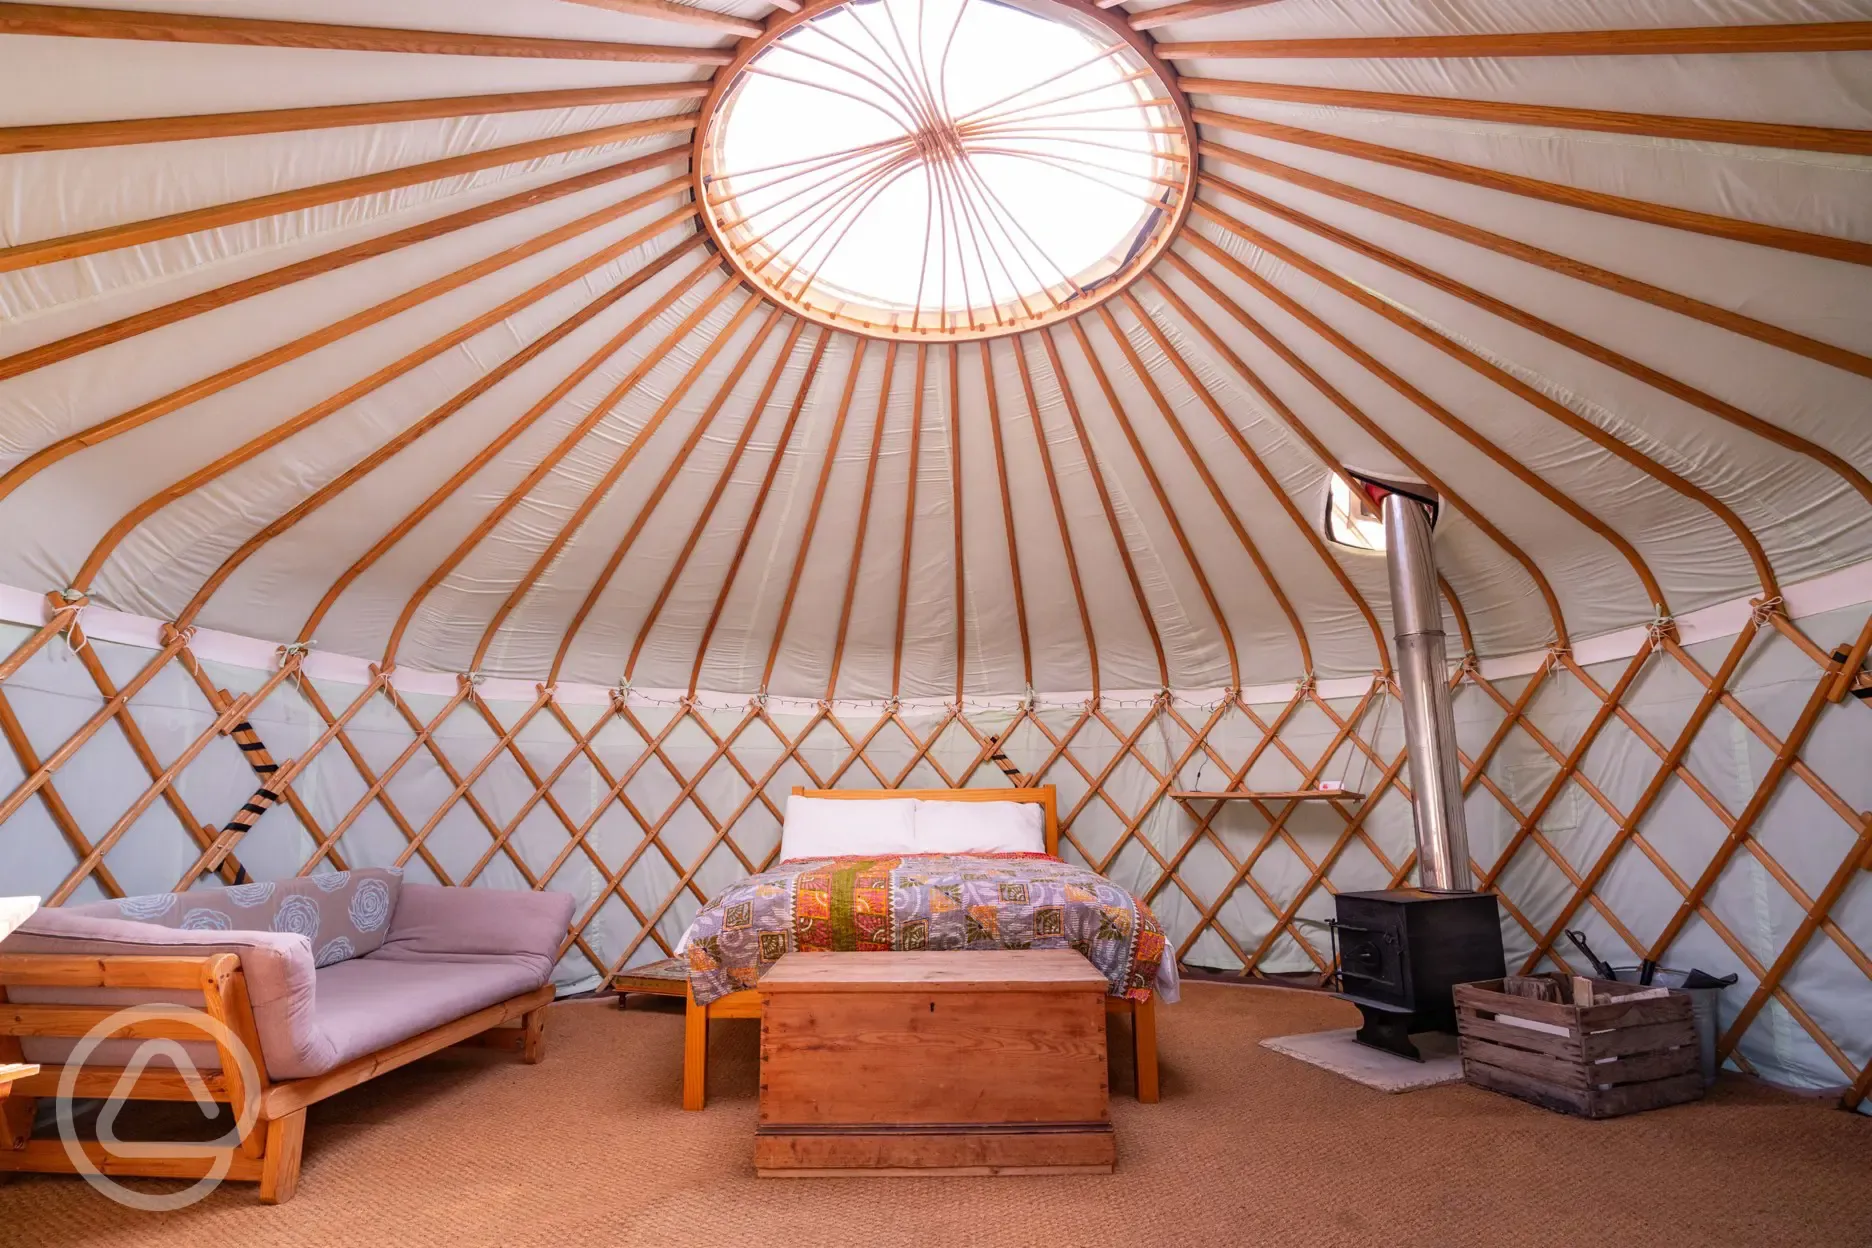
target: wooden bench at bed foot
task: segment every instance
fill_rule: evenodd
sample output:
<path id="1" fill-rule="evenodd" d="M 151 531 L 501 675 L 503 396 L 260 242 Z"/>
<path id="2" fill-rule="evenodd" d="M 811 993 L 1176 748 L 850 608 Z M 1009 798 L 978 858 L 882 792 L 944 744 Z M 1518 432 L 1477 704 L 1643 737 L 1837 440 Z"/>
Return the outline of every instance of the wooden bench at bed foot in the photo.
<path id="1" fill-rule="evenodd" d="M 686 992 L 682 1101 L 683 1109 L 697 1112 L 706 1106 L 707 1058 L 709 1022 L 726 1018 L 761 1019 L 762 1013 L 761 993 L 756 990 L 745 990 L 727 995 L 707 1005 L 697 1004 L 692 991 Z M 1154 997 L 1141 1002 L 1107 996 L 1104 1000 L 1107 1017 L 1124 1016 L 1130 1019 L 1136 1098 L 1145 1104 L 1159 1101 L 1159 1074 Z"/>

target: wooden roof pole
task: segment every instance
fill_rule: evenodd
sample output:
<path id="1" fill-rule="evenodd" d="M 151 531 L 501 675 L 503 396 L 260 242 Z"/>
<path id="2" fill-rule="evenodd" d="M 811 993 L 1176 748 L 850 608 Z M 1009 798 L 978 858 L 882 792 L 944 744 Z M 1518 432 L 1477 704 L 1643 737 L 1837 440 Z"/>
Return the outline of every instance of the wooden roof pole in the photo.
<path id="1" fill-rule="evenodd" d="M 695 6 L 664 0 L 573 0 L 573 2 L 631 15 L 718 30 L 739 37 L 752 37 L 762 33 L 763 27 L 755 23 Z"/>
<path id="2" fill-rule="evenodd" d="M 757 691 L 764 695 L 769 687 L 813 538 L 831 474 L 836 464 L 840 444 L 869 340 L 854 337 L 853 353 L 842 395 L 837 408 L 817 483 L 810 506 Z"/>
<path id="3" fill-rule="evenodd" d="M 709 336 L 707 344 L 666 397 L 560 529 L 523 580 L 511 592 L 484 631 L 470 666 L 478 671 L 496 634 L 511 612 L 520 606 L 539 578 L 577 534 L 591 514 L 616 485 L 643 448 L 759 305 L 760 300 L 745 300 L 720 330 Z M 567 627 L 563 631 L 545 683 L 550 688 L 557 685 L 557 674 L 579 630 L 700 441 L 714 423 L 729 395 L 779 319 L 780 311 L 772 307 L 650 492 L 644 496 L 630 527 L 621 538 Z"/>
<path id="4" fill-rule="evenodd" d="M 629 103 L 701 98 L 708 93 L 707 82 L 678 82 L 534 91 L 158 117 L 0 127 L 0 155 L 280 133 L 299 133 L 321 129 Z"/>
<path id="5" fill-rule="evenodd" d="M 359 26 L 30 4 L 0 3 L 0 34 L 50 36 L 399 53 L 718 65 L 729 63 L 733 54 L 725 50 Z"/>
<path id="6" fill-rule="evenodd" d="M 1708 511 L 1731 530 L 1754 567 L 1765 597 L 1774 597 L 1780 592 L 1773 569 L 1760 543 L 1734 511 L 1711 494 L 1464 345 L 1455 342 L 1381 298 L 1256 229 L 1237 221 L 1230 227 L 1251 242 L 1372 311 L 1493 382 L 1586 439 Z"/>
<path id="7" fill-rule="evenodd" d="M 1825 257 L 1863 265 L 1872 265 L 1872 243 L 1830 236 L 1638 200 L 1468 164 L 1347 137 L 1229 113 L 1198 109 L 1193 115 L 1201 125 L 1266 138 L 1564 206 L 1776 249 Z"/>
<path id="8" fill-rule="evenodd" d="M 1321 338 L 1509 474 L 1607 542 L 1626 559 L 1649 602 L 1668 615 L 1667 597 L 1647 562 L 1628 539 L 1586 507 L 1552 485 L 1447 409 L 1264 277 L 1243 264 L 1239 276 Z M 1234 219 L 1201 203 L 1197 210 L 1227 230 Z M 1193 233 L 1190 237 L 1207 249 L 1215 245 Z"/>
<path id="9" fill-rule="evenodd" d="M 625 533 L 563 634 L 545 682 L 552 688 L 579 632 L 653 514 L 725 404 L 784 313 L 775 305 L 768 313 L 650 494 L 645 498 L 629 530 Z M 711 496 L 707 514 L 723 489 L 764 408 L 764 399 L 751 410 L 733 453 Z M 666 589 L 674 586 L 680 570 L 702 529 L 699 523 L 666 581 Z M 750 300 L 727 327 L 715 336 L 715 342 L 724 342 L 758 301 Z M 784 365 L 796 332 L 784 346 L 775 370 Z M 639 629 L 639 645 L 648 628 Z M 630 657 L 633 665 L 637 651 L 634 647 Z"/>
<path id="10" fill-rule="evenodd" d="M 892 339 L 886 347 L 876 415 L 864 483 L 861 494 L 852 555 L 829 669 L 824 701 L 831 702 L 835 697 L 859 573 L 864 553 L 879 457 L 888 414 L 892 383 L 899 343 Z"/>
<path id="11" fill-rule="evenodd" d="M 1182 273 L 1201 280 L 1219 305 L 1323 396 L 1408 468 L 1407 469 L 1468 517 L 1530 576 L 1546 606 L 1555 631 L 1555 644 L 1564 648 L 1570 640 L 1557 596 L 1536 563 L 1484 514 L 1466 504 L 1439 476 L 1347 398 L 1276 335 L 1220 291 L 1174 250 L 1166 254 Z M 1238 279 L 1253 284 L 1245 274 L 1249 271 L 1208 240 L 1191 231 L 1186 237 Z"/>
<path id="12" fill-rule="evenodd" d="M 665 579 L 662 587 L 640 626 L 623 668 L 624 682 L 628 685 L 633 678 L 637 661 L 666 604 L 680 581 L 688 560 L 703 536 L 718 504 L 726 491 L 781 379 L 808 322 L 795 317 L 763 387 L 750 409 L 744 427 L 689 535 Z M 785 452 L 784 437 L 777 445 L 775 459 Z M 792 426 L 788 423 L 784 432 L 790 436 Z"/>
<path id="13" fill-rule="evenodd" d="M 161 305 L 0 358 L 1 381 L 273 290 L 484 222 L 660 166 L 688 163 L 686 149 L 678 146 L 591 171 L 369 239 Z"/>
<path id="14" fill-rule="evenodd" d="M 1186 431 L 1175 411 L 1108 309 L 1101 305 L 1099 312 L 1135 374 L 1145 386 L 1185 454 L 1269 590 L 1293 631 L 1303 674 L 1314 672 L 1314 661 L 1304 627 L 1282 586 Z M 1128 290 L 1119 296 L 1165 356 L 1173 360 L 1187 384 L 1192 375 L 1165 335 Z M 1136 437 L 1129 420 L 1120 414 L 1121 425 L 1168 512 L 1168 500 L 1155 471 L 1148 467 L 1142 442 Z M 1191 391 L 1211 402 L 1206 390 L 1192 383 Z"/>
<path id="15" fill-rule="evenodd" d="M 631 250 L 626 239 L 608 246 L 487 311 L 268 430 L 143 500 L 118 520 L 99 541 L 74 577 L 74 584 L 89 586 L 116 547 L 133 531 L 162 508 L 219 477 L 461 343 L 466 342 L 509 317 L 594 272 Z M 522 254 L 499 253 L 510 264 L 561 241 L 556 230 L 511 250 Z M 614 215 L 623 205 L 605 211 Z"/>
<path id="16" fill-rule="evenodd" d="M 712 610 L 698 643 L 688 688 L 689 697 L 695 697 L 707 651 L 781 465 L 831 338 L 831 330 L 822 327 L 810 354 L 797 392 L 748 516 L 740 527 L 740 536 Z"/>
<path id="17" fill-rule="evenodd" d="M 63 236 L 31 241 L 0 249 L 0 273 L 127 248 L 434 181 L 463 174 L 661 134 L 692 131 L 695 119 L 692 114 L 625 123 L 544 138 L 272 193 Z"/>
<path id="18" fill-rule="evenodd" d="M 956 638 L 955 691 L 956 706 L 960 707 L 965 693 L 965 655 L 967 635 L 966 584 L 964 552 L 963 494 L 961 476 L 961 435 L 959 415 L 959 377 L 958 348 L 952 345 L 948 350 L 948 463 L 950 475 L 953 549 L 955 569 L 954 604 Z"/>
<path id="19" fill-rule="evenodd" d="M 1615 111 L 1301 85 L 1180 77 L 1175 85 L 1188 94 L 1267 100 L 1515 125 L 1853 155 L 1872 155 L 1872 131 Z"/>
<path id="20" fill-rule="evenodd" d="M 1103 363 L 1099 359 L 1080 317 L 1071 321 L 1071 328 L 1110 409 L 1152 491 L 1221 634 L 1230 666 L 1230 688 L 1240 688 L 1242 682 L 1238 655 L 1232 630 L 1183 526 L 1141 442 Z M 1142 365 L 1129 351 L 1127 341 L 1125 353 L 1136 377 L 1154 401 L 1167 410 L 1160 392 Z M 1097 310 L 1110 332 L 1123 337 L 1105 307 L 1101 304 Z M 1091 437 L 1081 434 L 1089 450 Z M 1170 683 L 1166 678 L 1163 687 L 1168 690 Z"/>
<path id="21" fill-rule="evenodd" d="M 1872 376 L 1872 357 L 1563 255 L 1220 144 L 1202 144 L 1204 154 L 1428 229 L 1527 263 L 1861 376 Z M 1204 180 L 1317 232 L 1336 229 L 1276 201 L 1214 175 L 1202 174 Z M 1623 359 L 1601 347 L 1593 358 Z M 1653 375 L 1683 391 L 1690 388 L 1649 373 L 1641 379 L 1650 381 Z M 1547 325 L 1524 311 L 1521 315 L 1529 324 Z M 1765 424 L 1743 414 L 1740 423 Z"/>
<path id="22" fill-rule="evenodd" d="M 334 580 L 302 626 L 297 639 L 301 644 L 310 643 L 320 622 L 345 590 L 400 540 L 537 421 L 714 268 L 707 260 L 689 271 L 645 311 L 591 355 L 415 507 Z M 698 232 L 635 274 L 626 284 L 634 289 L 659 273 L 678 258 L 701 244 L 701 236 Z"/>
<path id="23" fill-rule="evenodd" d="M 980 353 L 986 398 L 987 420 L 998 482 L 1002 516 L 1007 544 L 1012 592 L 1021 647 L 1024 686 L 1030 690 L 1033 685 L 1032 647 L 1021 574 L 1009 477 L 1007 472 L 999 403 L 989 355 L 984 343 Z M 952 362 L 952 400 L 959 409 L 960 391 L 953 386 L 957 379 Z M 1095 662 L 1093 670 L 1093 688 L 1098 688 L 1098 674 Z M 952 356 L 960 351 L 960 346 L 952 346 Z"/>
<path id="24" fill-rule="evenodd" d="M 1101 690 L 1101 668 L 1096 637 L 1057 478 L 1021 338 L 1017 337 L 1012 344 L 1028 412 L 1058 529 L 1065 561 L 1086 644 L 1092 697 L 1096 700 Z M 990 342 L 982 341 L 980 347 L 986 384 L 994 387 Z M 1147 611 L 1145 618 L 1157 651 L 1160 672 L 1167 672 L 1165 656 Z M 1090 469 L 1096 478 L 1097 468 L 1093 464 Z"/>
<path id="25" fill-rule="evenodd" d="M 480 521 L 431 572 L 409 598 L 392 629 L 381 663 L 386 668 L 394 666 L 401 638 L 422 602 L 475 547 L 622 399 L 653 370 L 655 366 L 709 315 L 739 284 L 728 279 L 715 288 L 592 409 L 554 449 L 541 459 L 501 502 L 484 514 Z"/>
<path id="26" fill-rule="evenodd" d="M 83 449 L 117 436 L 239 384 L 471 282 L 548 246 L 600 225 L 620 214 L 621 205 L 615 205 L 532 240 L 470 264 L 224 369 L 52 443 L 27 456 L 0 475 L 0 500 L 58 461 Z M 681 192 L 684 180 L 674 180 L 626 202 L 636 207 Z M 693 204 L 685 204 L 684 215 L 693 215 Z"/>
<path id="27" fill-rule="evenodd" d="M 915 525 L 920 450 L 927 379 L 927 344 L 919 343 L 916 348 L 912 418 L 909 434 L 909 455 L 906 477 L 904 532 L 901 557 L 891 683 L 891 698 L 900 696 L 905 633 L 907 625 L 908 592 Z"/>
<path id="28" fill-rule="evenodd" d="M 1361 38 L 1317 38 L 1216 41 L 1157 45 L 1156 53 L 1163 59 L 1271 59 L 1354 58 L 1358 59 L 1653 56 L 1756 53 L 1818 53 L 1872 50 L 1872 22 L 1843 21 L 1819 23 L 1757 24 L 1703 27 Z"/>
<path id="29" fill-rule="evenodd" d="M 1391 670 L 1390 656 L 1383 630 L 1370 606 L 1337 560 L 1333 558 L 1315 524 L 1309 523 L 1291 497 L 1170 339 L 1155 328 L 1156 321 L 1146 316 L 1146 325 L 1153 328 L 1153 336 L 1191 389 L 1253 469 L 1260 480 L 1359 611 L 1373 635 L 1380 671 Z M 1298 418 L 1195 314 L 1185 301 L 1154 270 L 1146 276 L 1154 289 L 1233 367 L 1245 377 L 1259 396 L 1271 405 L 1290 428 L 1298 425 Z M 1337 473 L 1339 466 L 1307 432 L 1301 436 L 1328 472 Z"/>
<path id="30" fill-rule="evenodd" d="M 612 463 L 565 520 L 526 573 L 504 599 L 484 629 L 468 666 L 471 672 L 479 671 L 499 630 L 611 491 L 711 364 L 758 306 L 759 300 L 745 298 L 716 333 L 704 332 L 706 344 L 641 426 L 615 456 Z M 638 511 L 638 520 L 613 553 L 620 562 L 640 527 L 660 500 L 663 490 L 654 491 Z M 696 442 L 721 408 L 719 403 L 710 405 L 691 431 Z M 616 563 L 606 567 L 593 590 L 600 590 Z M 694 444 L 692 440 L 676 456 L 677 466 Z"/>
<path id="31" fill-rule="evenodd" d="M 225 581 L 255 552 L 474 401 L 624 297 L 700 241 L 700 235 L 694 235 L 668 251 L 478 377 L 474 382 L 378 447 L 251 536 L 207 578 L 174 622 L 179 628 L 188 626 Z M 526 426 L 518 422 L 503 429 L 503 437 L 517 436 Z"/>
<path id="32" fill-rule="evenodd" d="M 1199 20 L 1203 18 L 1234 12 L 1275 2 L 1275 0 L 1184 0 L 1184 2 L 1165 6 L 1131 16 L 1128 23 L 1134 31 L 1142 32 L 1175 22 Z M 1098 0 L 1100 7 L 1113 7 L 1124 0 Z"/>

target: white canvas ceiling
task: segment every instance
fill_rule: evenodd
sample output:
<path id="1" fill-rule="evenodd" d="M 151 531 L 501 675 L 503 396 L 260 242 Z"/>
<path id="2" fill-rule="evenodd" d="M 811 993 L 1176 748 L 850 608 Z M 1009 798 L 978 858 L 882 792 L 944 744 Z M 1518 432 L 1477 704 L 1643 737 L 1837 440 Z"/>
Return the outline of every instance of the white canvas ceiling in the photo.
<path id="1" fill-rule="evenodd" d="M 1186 81 L 1204 142 L 1198 200 L 1179 241 L 1144 280 L 1074 323 L 982 344 L 893 347 L 804 323 L 759 301 L 697 236 L 684 124 L 715 64 L 357 50 L 341 39 L 0 36 L 0 463 L 0 582 L 36 592 L 72 588 L 116 609 L 430 671 L 819 698 L 1237 686 L 1388 668 L 1383 558 L 1319 542 L 1329 467 L 1431 479 L 1446 497 L 1439 556 L 1474 649 L 1485 656 L 1537 650 L 1798 583 L 1872 558 L 1872 51 L 1395 57 L 1176 45 L 1848 22 L 1872 15 L 1852 0 L 1276 1 L 1144 26 Z M 737 34 L 650 11 L 538 0 L 118 2 L 115 9 L 728 50 Z M 658 84 L 664 97 L 349 124 L 255 111 Z M 1576 129 L 1581 113 L 1437 116 L 1349 97 L 1251 98 L 1230 83 L 1291 85 L 1643 116 Z M 187 139 L 101 137 L 67 123 L 203 116 Z M 452 166 L 364 183 L 366 194 L 292 192 L 447 159 Z M 1714 119 L 1716 139 L 1673 137 L 1682 118 Z M 753 2 L 699 7 L 759 20 L 769 8 Z M 658 134 L 615 127 L 676 118 Z"/>

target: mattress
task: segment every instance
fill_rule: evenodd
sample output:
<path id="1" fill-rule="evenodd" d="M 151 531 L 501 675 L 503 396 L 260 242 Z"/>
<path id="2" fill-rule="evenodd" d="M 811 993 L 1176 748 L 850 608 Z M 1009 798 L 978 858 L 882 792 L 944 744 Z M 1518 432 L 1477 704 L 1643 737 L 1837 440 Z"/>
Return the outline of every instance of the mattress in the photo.
<path id="1" fill-rule="evenodd" d="M 1071 948 L 1081 953 L 1106 978 L 1109 996 L 1176 1001 L 1178 993 L 1176 968 L 1160 924 L 1145 903 L 1099 874 L 1046 854 L 869 856 L 789 860 L 737 882 L 703 906 L 679 944 L 696 1002 L 704 1004 L 757 984 L 761 975 L 786 953 L 800 951 L 984 950 Z"/>

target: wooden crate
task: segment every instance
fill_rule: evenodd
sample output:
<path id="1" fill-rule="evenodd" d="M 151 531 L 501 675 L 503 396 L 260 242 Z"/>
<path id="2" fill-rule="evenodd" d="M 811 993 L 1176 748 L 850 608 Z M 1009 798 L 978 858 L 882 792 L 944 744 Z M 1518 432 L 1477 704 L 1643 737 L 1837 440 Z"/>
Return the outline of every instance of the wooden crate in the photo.
<path id="1" fill-rule="evenodd" d="M 1573 977 L 1555 974 L 1460 984 L 1454 990 L 1464 1074 L 1468 1082 L 1554 1110 L 1589 1118 L 1605 1118 L 1697 1100 L 1704 1091 L 1690 997 L 1682 993 L 1631 1001 L 1617 999 L 1641 991 L 1633 985 L 1591 979 L 1594 1005 L 1574 1005 Z M 1553 985 L 1548 1001 L 1524 994 L 1543 982 Z"/>
<path id="2" fill-rule="evenodd" d="M 1116 1155 L 1109 1113 L 1103 976 L 1075 952 L 1061 951 L 798 953 L 782 957 L 761 981 L 762 1011 L 760 1106 L 755 1165 L 761 1176 L 900 1173 L 1110 1173 Z"/>

